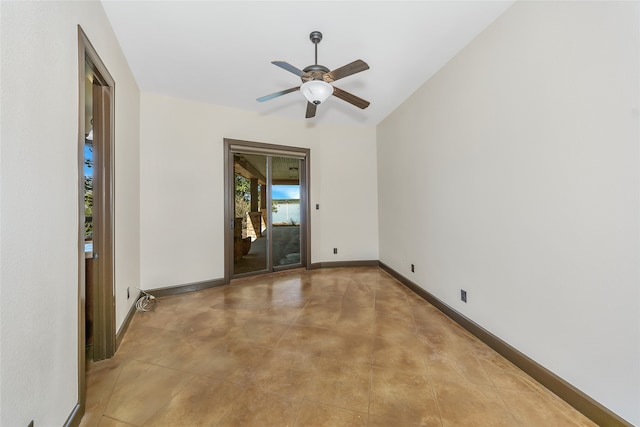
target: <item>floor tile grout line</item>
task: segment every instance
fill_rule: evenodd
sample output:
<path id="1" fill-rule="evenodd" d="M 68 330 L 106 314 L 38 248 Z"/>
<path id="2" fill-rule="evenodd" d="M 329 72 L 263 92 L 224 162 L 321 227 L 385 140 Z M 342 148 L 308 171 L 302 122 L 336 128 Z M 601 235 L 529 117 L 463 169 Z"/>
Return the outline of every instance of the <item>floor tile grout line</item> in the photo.
<path id="1" fill-rule="evenodd" d="M 343 334 L 354 335 L 366 337 L 372 336 L 374 334 L 367 334 L 348 331 L 343 331 L 323 326 L 319 326 L 306 324 L 293 324 L 290 326 L 305 327 L 319 329 L 331 332 L 337 332 Z"/>
<path id="2" fill-rule="evenodd" d="M 519 419 L 514 413 L 510 406 L 511 405 L 508 405 L 504 398 L 504 397 L 500 391 L 500 388 L 494 385 L 495 390 L 501 401 L 507 410 L 510 416 L 514 421 L 517 425 L 522 425 L 522 424 Z"/>
<path id="3" fill-rule="evenodd" d="M 103 415 L 104 416 L 116 388 L 120 379 L 120 377 L 124 368 L 124 366 L 120 365 L 118 374 L 108 395 L 107 401 L 105 402 L 104 406 L 100 415 L 100 419 Z M 85 402 L 86 400 L 86 395 L 85 397 Z M 96 362 L 91 362 L 94 363 Z"/>
<path id="4" fill-rule="evenodd" d="M 142 363 L 156 367 L 169 370 L 178 372 L 183 374 L 199 376 L 206 376 L 199 373 L 194 373 L 194 372 L 170 366 L 163 365 L 135 358 L 130 358 L 125 356 L 121 356 L 127 360 Z M 212 376 L 207 378 L 213 378 Z"/>
<path id="5" fill-rule="evenodd" d="M 496 393 L 507 410 L 510 416 L 514 421 L 518 425 L 522 424 L 521 423 L 514 413 L 509 404 L 508 405 L 500 391 L 500 389 L 495 382 L 493 377 L 487 370 L 483 364 L 478 358 L 476 354 L 472 354 L 473 357 L 490 381 Z"/>
<path id="6" fill-rule="evenodd" d="M 357 414 L 368 415 L 368 413 L 363 411 L 339 406 L 310 398 L 305 397 L 304 400 L 305 403 L 309 403 L 334 409 L 341 411 L 344 411 Z"/>
<path id="7" fill-rule="evenodd" d="M 441 409 L 440 408 L 440 404 L 438 400 L 434 385 L 432 380 L 429 377 L 430 386 L 436 408 L 440 422 L 440 426 L 444 427 L 444 421 L 442 415 Z"/>
<path id="8" fill-rule="evenodd" d="M 309 300 L 308 299 L 304 306 L 290 324 L 286 330 L 278 340 L 276 344 L 274 345 L 273 349 L 276 349 L 281 342 L 291 329 L 293 325 L 295 325 L 297 320 L 301 315 L 303 311 L 307 306 L 309 304 Z"/>
<path id="9" fill-rule="evenodd" d="M 216 427 L 220 426 L 222 422 L 229 413 L 231 411 L 231 407 L 228 407 L 224 413 L 220 418 L 216 424 Z"/>
<path id="10" fill-rule="evenodd" d="M 143 424 L 139 426 L 139 425 L 128 422 L 115 417 L 106 415 L 103 415 L 99 418 L 101 418 L 98 424 L 99 425 L 101 424 L 102 418 L 107 418 L 111 420 L 116 421 L 119 423 L 121 423 L 125 424 L 129 426 L 133 426 L 138 427 L 142 426 Z"/>
<path id="11" fill-rule="evenodd" d="M 429 364 L 427 354 L 423 358 L 423 360 L 427 371 L 427 376 L 430 386 L 431 391 L 434 401 L 440 422 L 441 427 L 444 427 L 444 420 L 442 416 L 442 411 L 440 407 L 440 403 L 435 389 L 435 385 L 432 373 L 432 369 Z M 430 343 L 426 343 L 427 346 L 431 345 Z"/>
<path id="12" fill-rule="evenodd" d="M 303 408 L 306 401 L 306 397 L 305 397 L 301 399 L 300 405 L 296 414 L 296 416 L 294 420 L 293 427 L 296 427 L 298 424 L 298 420 L 302 411 Z"/>
<path id="13" fill-rule="evenodd" d="M 444 426 L 443 421 L 439 405 L 434 388 L 433 381 L 430 374 L 430 370 L 425 356 L 421 358 L 423 364 L 425 368 L 425 373 L 429 384 L 436 408 L 439 421 L 441 426 Z M 413 323 L 412 333 L 413 333 L 415 339 L 419 341 L 418 337 L 416 333 L 418 328 L 413 307 L 409 301 L 406 293 L 403 296 L 406 303 L 409 307 Z"/>
<path id="14" fill-rule="evenodd" d="M 193 382 L 194 382 L 197 377 L 197 375 L 193 374 L 191 374 L 192 378 L 191 378 L 181 387 L 173 394 L 172 394 L 163 406 L 158 408 L 155 412 L 154 412 L 140 425 L 143 426 L 157 414 L 167 406 L 171 405 L 170 404 L 176 396 L 182 392 L 187 386 Z"/>
<path id="15" fill-rule="evenodd" d="M 371 412 L 371 403 L 373 388 L 373 364 L 375 344 L 375 338 L 376 318 L 377 320 L 375 307 L 376 307 L 378 295 L 378 283 L 376 283 L 374 298 L 374 313 L 371 328 L 372 326 L 371 348 L 369 374 L 369 383 L 368 402 L 367 417 L 367 421 L 366 425 L 369 426 L 370 422 Z"/>

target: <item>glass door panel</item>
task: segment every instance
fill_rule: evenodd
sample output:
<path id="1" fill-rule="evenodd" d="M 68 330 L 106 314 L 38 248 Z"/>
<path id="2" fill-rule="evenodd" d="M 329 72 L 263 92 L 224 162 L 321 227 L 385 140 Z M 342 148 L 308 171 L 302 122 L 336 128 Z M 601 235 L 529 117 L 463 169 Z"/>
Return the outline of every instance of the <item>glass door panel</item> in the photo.
<path id="1" fill-rule="evenodd" d="M 233 277 L 297 267 L 303 264 L 304 252 L 302 242 L 307 241 L 301 234 L 307 217 L 302 206 L 304 199 L 304 159 L 267 154 L 238 151 L 233 153 L 233 248 Z"/>
<path id="2" fill-rule="evenodd" d="M 300 159 L 285 157 L 272 157 L 271 196 L 271 211 L 273 268 L 295 265 L 301 263 L 301 246 L 300 175 Z"/>
<path id="3" fill-rule="evenodd" d="M 268 228 L 267 224 L 268 218 L 266 207 L 267 199 L 266 191 L 267 187 L 268 166 L 267 157 L 262 155 L 235 153 L 234 159 L 234 275 L 257 272 L 269 269 L 270 265 L 269 258 Z"/>

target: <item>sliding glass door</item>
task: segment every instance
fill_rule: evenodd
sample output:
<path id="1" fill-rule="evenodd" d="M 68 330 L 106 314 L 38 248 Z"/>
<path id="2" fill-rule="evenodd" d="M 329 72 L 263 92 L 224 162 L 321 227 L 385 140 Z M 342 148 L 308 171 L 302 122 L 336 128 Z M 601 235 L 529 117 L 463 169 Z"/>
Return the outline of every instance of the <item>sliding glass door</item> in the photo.
<path id="1" fill-rule="evenodd" d="M 269 150 L 263 154 L 260 150 L 239 146 L 230 146 L 229 157 L 233 178 L 227 180 L 233 201 L 229 209 L 230 223 L 233 232 L 232 245 L 233 260 L 230 277 L 236 277 L 297 267 L 306 266 L 305 225 L 307 216 L 305 204 L 306 196 L 305 157 L 292 153 L 281 153 L 276 150 Z"/>

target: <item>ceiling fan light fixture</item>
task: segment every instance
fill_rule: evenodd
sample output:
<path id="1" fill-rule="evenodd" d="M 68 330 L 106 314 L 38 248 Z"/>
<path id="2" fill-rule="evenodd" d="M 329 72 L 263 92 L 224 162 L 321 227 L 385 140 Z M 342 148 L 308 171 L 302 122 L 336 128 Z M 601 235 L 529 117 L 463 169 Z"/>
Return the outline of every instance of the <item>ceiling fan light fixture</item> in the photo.
<path id="1" fill-rule="evenodd" d="M 318 105 L 325 101 L 328 97 L 332 95 L 333 91 L 333 86 L 330 84 L 322 80 L 312 80 L 304 83 L 300 86 L 300 90 L 305 97 L 309 102 L 313 104 Z"/>

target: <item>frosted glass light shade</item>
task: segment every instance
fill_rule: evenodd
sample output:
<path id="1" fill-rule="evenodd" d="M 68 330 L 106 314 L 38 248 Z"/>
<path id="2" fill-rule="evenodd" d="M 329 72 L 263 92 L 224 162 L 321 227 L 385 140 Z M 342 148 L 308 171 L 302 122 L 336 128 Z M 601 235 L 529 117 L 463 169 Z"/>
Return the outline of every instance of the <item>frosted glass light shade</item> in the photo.
<path id="1" fill-rule="evenodd" d="M 307 100 L 312 103 L 318 105 L 325 101 L 333 92 L 333 87 L 328 83 L 322 80 L 312 80 L 306 82 L 301 85 L 300 90 Z"/>

